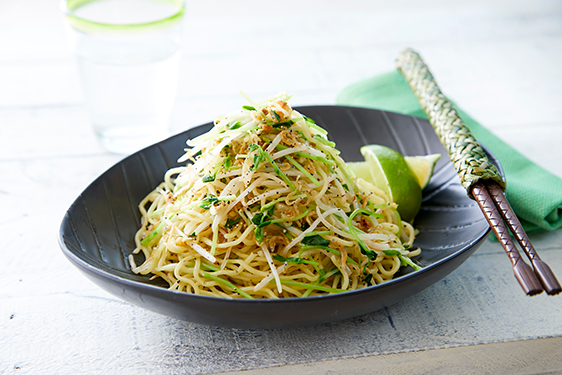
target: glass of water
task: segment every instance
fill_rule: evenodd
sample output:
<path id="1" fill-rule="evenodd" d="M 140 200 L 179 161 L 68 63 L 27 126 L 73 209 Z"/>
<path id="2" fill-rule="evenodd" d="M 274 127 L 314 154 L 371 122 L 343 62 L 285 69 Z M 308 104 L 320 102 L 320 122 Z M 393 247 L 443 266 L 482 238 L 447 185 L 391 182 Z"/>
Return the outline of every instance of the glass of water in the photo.
<path id="1" fill-rule="evenodd" d="M 170 118 L 176 94 L 178 80 L 183 17 L 185 9 L 185 0 L 62 0 L 60 9 L 64 12 L 69 43 L 76 56 L 86 104 L 89 111 L 94 130 L 102 146 L 109 151 L 122 154 L 129 154 L 168 136 Z"/>

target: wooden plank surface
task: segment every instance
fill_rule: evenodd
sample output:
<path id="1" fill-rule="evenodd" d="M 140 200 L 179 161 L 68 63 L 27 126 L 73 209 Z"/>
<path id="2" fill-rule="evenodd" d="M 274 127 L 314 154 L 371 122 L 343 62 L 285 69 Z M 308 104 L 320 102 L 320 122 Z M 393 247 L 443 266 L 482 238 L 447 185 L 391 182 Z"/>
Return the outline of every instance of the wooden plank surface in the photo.
<path id="1" fill-rule="evenodd" d="M 122 157 L 101 150 L 90 129 L 74 62 L 66 44 L 58 0 L 0 1 L 0 189 L 2 256 L 8 263 L 0 273 L 0 373 L 5 374 L 169 374 L 213 373 L 305 364 L 310 373 L 329 373 L 328 361 L 347 360 L 361 368 L 361 358 L 378 358 L 386 362 L 385 356 L 505 343 L 529 343 L 562 338 L 562 298 L 542 295 L 528 299 L 520 291 L 501 246 L 488 240 L 463 266 L 434 286 L 389 308 L 356 318 L 320 326 L 280 330 L 241 330 L 202 326 L 173 320 L 122 302 L 89 282 L 63 256 L 57 244 L 58 227 L 68 206 L 90 182 Z M 477 120 L 541 166 L 562 178 L 562 4 L 558 1 L 396 1 L 324 1 L 269 3 L 246 0 L 233 2 L 215 0 L 188 4 L 179 92 L 173 118 L 173 132 L 210 121 L 214 116 L 243 104 L 240 89 L 258 99 L 283 90 L 297 94 L 292 105 L 333 104 L 338 92 L 349 84 L 393 69 L 394 58 L 403 47 L 414 47 L 424 56 L 445 92 Z M 562 232 L 536 234 L 530 237 L 544 260 L 562 277 Z M 466 359 L 485 361 L 487 357 L 467 349 Z M 541 373 L 541 367 L 522 367 L 521 373 Z M 420 361 L 419 373 L 431 369 L 429 362 Z M 493 373 L 482 367 L 473 373 Z"/>
<path id="2" fill-rule="evenodd" d="M 436 375 L 464 374 L 525 375 L 530 373 L 545 374 L 559 374 L 562 367 L 562 359 L 560 355 L 562 348 L 562 338 L 554 338 L 459 347 L 437 350 L 420 351 L 403 353 L 338 359 L 326 361 L 319 363 L 271 367 L 266 370 L 269 375 L 281 375 L 290 374 L 309 375 L 321 373 L 340 373 L 348 375 L 369 375 L 374 373 L 387 374 L 411 374 L 422 373 Z M 264 373 L 264 369 L 228 372 L 232 375 L 251 375 Z"/>

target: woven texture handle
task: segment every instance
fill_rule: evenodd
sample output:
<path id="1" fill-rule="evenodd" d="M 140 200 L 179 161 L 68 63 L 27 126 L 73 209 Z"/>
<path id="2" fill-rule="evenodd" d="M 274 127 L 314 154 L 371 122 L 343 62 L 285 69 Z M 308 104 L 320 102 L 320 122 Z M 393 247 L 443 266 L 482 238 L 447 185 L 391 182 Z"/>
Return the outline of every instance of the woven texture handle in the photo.
<path id="1" fill-rule="evenodd" d="M 467 193 L 473 199 L 472 186 L 480 180 L 492 179 L 498 183 L 503 190 L 505 190 L 505 183 L 495 166 L 489 161 L 484 151 L 471 132 L 461 119 L 459 114 L 450 101 L 443 95 L 428 68 L 418 54 L 414 50 L 406 49 L 397 58 L 397 66 L 407 81 L 422 107 L 441 142 L 445 147 Z"/>

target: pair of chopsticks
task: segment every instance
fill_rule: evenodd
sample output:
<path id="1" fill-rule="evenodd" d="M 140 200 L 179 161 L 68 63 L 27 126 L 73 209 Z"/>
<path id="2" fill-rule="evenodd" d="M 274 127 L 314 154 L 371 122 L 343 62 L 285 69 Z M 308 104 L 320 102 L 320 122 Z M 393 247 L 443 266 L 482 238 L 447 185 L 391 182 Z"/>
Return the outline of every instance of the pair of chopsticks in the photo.
<path id="1" fill-rule="evenodd" d="M 483 212 L 488 222 L 512 263 L 514 275 L 527 295 L 541 294 L 544 289 L 548 295 L 555 295 L 561 292 L 561 287 L 548 265 L 540 259 L 518 219 L 498 184 L 493 181 L 476 182 L 472 187 L 472 194 Z M 505 225 L 504 220 L 532 264 L 533 270 L 521 257 Z"/>
<path id="2" fill-rule="evenodd" d="M 494 165 L 488 159 L 484 151 L 462 120 L 451 102 L 443 95 L 428 68 L 418 54 L 409 48 L 400 53 L 396 64 L 418 99 L 431 124 L 445 147 L 469 196 L 477 202 L 489 224 L 512 263 L 514 275 L 527 295 L 541 294 L 543 290 L 549 295 L 556 295 L 562 291 L 561 287 L 548 265 L 540 259 L 504 194 L 505 182 Z M 507 228 L 511 231 L 530 261 L 532 268 L 521 257 L 513 241 Z"/>

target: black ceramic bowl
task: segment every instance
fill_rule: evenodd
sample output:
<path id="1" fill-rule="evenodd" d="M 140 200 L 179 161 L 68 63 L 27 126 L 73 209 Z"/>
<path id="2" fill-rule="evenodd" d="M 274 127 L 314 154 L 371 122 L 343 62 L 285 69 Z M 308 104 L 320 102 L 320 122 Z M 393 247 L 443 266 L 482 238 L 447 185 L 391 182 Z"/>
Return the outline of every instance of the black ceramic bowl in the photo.
<path id="1" fill-rule="evenodd" d="M 295 109 L 311 118 L 329 131 L 329 138 L 335 142 L 345 161 L 363 161 L 359 148 L 366 144 L 382 144 L 395 149 L 405 155 L 442 154 L 430 183 L 424 191 L 422 208 L 415 220 L 415 226 L 420 232 L 414 244 L 423 250 L 417 261 L 425 268 L 415 272 L 410 269 L 403 270 L 395 279 L 380 285 L 338 294 L 315 297 L 271 300 L 223 299 L 169 291 L 160 280 L 149 280 L 149 276 L 136 275 L 130 269 L 128 257 L 134 248 L 134 234 L 139 229 L 140 216 L 136 205 L 161 181 L 166 170 L 177 165 L 176 160 L 184 153 L 185 141 L 209 130 L 212 124 L 206 124 L 169 138 L 131 155 L 112 167 L 88 186 L 67 211 L 60 228 L 60 245 L 67 258 L 95 283 L 116 296 L 141 307 L 176 318 L 203 324 L 244 328 L 276 328 L 323 323 L 348 318 L 380 309 L 418 293 L 446 276 L 462 264 L 488 236 L 490 229 L 476 203 L 468 198 L 445 151 L 428 121 L 410 116 L 370 109 L 338 106 L 309 106 Z M 488 153 L 492 162 L 499 167 L 497 159 Z"/>

